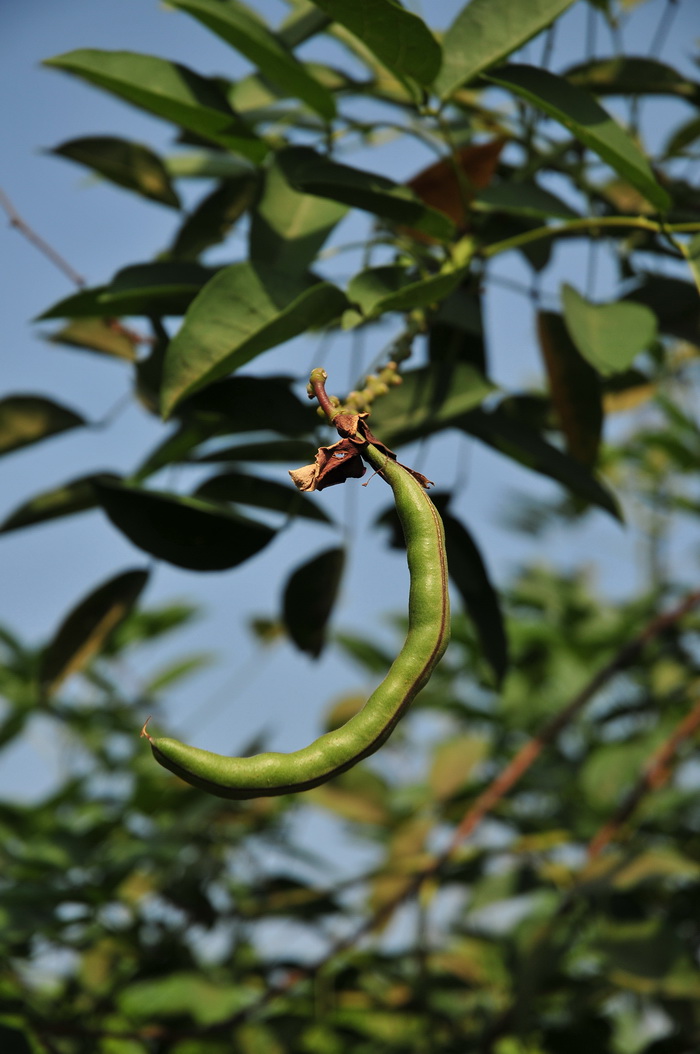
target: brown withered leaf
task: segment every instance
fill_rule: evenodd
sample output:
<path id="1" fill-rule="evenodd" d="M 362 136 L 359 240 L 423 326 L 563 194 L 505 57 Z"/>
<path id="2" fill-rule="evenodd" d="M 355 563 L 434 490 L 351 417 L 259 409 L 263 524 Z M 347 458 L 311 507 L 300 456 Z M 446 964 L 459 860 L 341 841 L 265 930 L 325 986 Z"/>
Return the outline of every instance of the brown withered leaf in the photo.
<path id="1" fill-rule="evenodd" d="M 331 446 L 319 448 L 313 465 L 308 465 L 296 470 L 290 470 L 289 474 L 298 489 L 305 492 L 320 491 L 329 486 L 342 483 L 349 478 L 361 478 L 365 472 L 365 467 L 361 459 L 358 446 L 346 437 Z"/>
<path id="2" fill-rule="evenodd" d="M 565 437 L 568 453 L 582 464 L 591 467 L 596 463 L 601 436 L 603 420 L 602 390 L 600 377 L 594 367 L 586 361 L 572 342 L 561 316 L 553 312 L 540 311 L 537 317 L 537 325 L 541 352 L 547 372 L 554 411 L 559 425 Z"/>

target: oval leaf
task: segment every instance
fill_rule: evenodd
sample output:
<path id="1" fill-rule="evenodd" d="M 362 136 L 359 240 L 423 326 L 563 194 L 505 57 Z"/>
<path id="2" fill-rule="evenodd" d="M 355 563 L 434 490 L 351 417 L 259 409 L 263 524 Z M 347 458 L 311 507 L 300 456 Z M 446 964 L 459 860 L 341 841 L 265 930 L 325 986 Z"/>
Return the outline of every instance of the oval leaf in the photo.
<path id="1" fill-rule="evenodd" d="M 111 356 L 133 362 L 137 357 L 137 343 L 131 337 L 104 318 L 90 316 L 73 321 L 45 338 L 51 342 Z"/>
<path id="2" fill-rule="evenodd" d="M 94 483 L 100 503 L 113 524 L 138 547 L 160 559 L 189 570 L 206 571 L 223 570 L 236 566 L 253 556 L 272 540 L 276 532 L 267 526 L 199 500 L 175 495 L 141 490 L 101 478 Z"/>
<path id="3" fill-rule="evenodd" d="M 443 274 L 434 275 L 426 279 L 416 280 L 416 273 L 396 264 L 367 269 L 352 277 L 348 287 L 348 298 L 360 308 L 365 317 L 375 317 L 389 311 L 409 311 L 419 307 L 441 302 L 462 282 L 468 271 L 466 267 Z"/>
<path id="4" fill-rule="evenodd" d="M 607 304 L 595 304 L 585 299 L 571 285 L 565 284 L 562 290 L 565 322 L 570 335 L 581 354 L 605 376 L 626 370 L 639 353 L 649 347 L 656 336 L 657 320 L 651 309 L 641 304 L 622 302 Z"/>
<path id="5" fill-rule="evenodd" d="M 218 0 L 172 0 L 171 6 L 184 10 L 210 29 L 255 64 L 263 75 L 290 96 L 302 100 L 323 119 L 330 120 L 335 116 L 335 105 L 333 97 L 307 70 L 268 28 L 236 0 L 227 0 L 225 5 Z"/>
<path id="6" fill-rule="evenodd" d="M 111 579 L 93 591 L 68 614 L 42 655 L 40 670 L 40 681 L 44 697 L 52 695 L 67 678 L 85 667 L 88 663 L 101 649 L 109 635 L 124 619 L 135 605 L 149 577 L 148 571 L 138 570 L 123 573 Z"/>
<path id="7" fill-rule="evenodd" d="M 228 472 L 210 478 L 199 486 L 193 496 L 208 500 L 230 502 L 274 510 L 290 517 L 299 517 L 319 522 L 330 523 L 330 519 L 320 506 L 294 487 L 287 486 L 276 481 L 255 477 L 244 473 Z"/>
<path id="8" fill-rule="evenodd" d="M 630 137 L 592 95 L 561 77 L 542 69 L 524 65 L 509 65 L 487 75 L 488 80 L 514 93 L 532 104 L 565 127 L 578 139 L 627 180 L 657 209 L 664 211 L 670 207 L 671 199 L 655 178 L 647 160 Z"/>
<path id="9" fill-rule="evenodd" d="M 63 70 L 108 91 L 142 109 L 243 155 L 256 162 L 261 162 L 267 153 L 267 147 L 238 116 L 230 107 L 217 83 L 182 65 L 149 55 L 130 52 L 79 49 L 44 61 L 44 65 Z"/>
<path id="10" fill-rule="evenodd" d="M 342 549 L 334 548 L 321 553 L 296 569 L 289 578 L 284 591 L 283 606 L 283 620 L 290 637 L 299 649 L 318 659 L 325 644 L 327 623 L 336 599 L 342 575 L 345 557 Z"/>
<path id="11" fill-rule="evenodd" d="M 27 395 L 13 395 L 0 400 L 0 454 L 8 453 L 60 433 L 87 424 L 83 417 L 69 409 L 41 396 Z"/>
<path id="12" fill-rule="evenodd" d="M 334 20 L 347 28 L 364 43 L 371 52 L 389 69 L 400 77 L 406 76 L 426 85 L 432 83 L 441 65 L 441 49 L 431 32 L 421 19 L 391 0 L 341 0 L 313 0 L 314 4 Z"/>
<path id="13" fill-rule="evenodd" d="M 590 467 L 596 464 L 602 429 L 603 417 L 602 387 L 599 376 L 593 367 L 580 353 L 569 336 L 562 316 L 552 312 L 539 312 L 537 318 L 539 342 L 548 376 L 551 396 L 558 423 L 565 437 L 568 453 L 579 462 Z"/>
<path id="14" fill-rule="evenodd" d="M 94 476 L 90 475 L 74 480 L 36 495 L 15 509 L 0 525 L 0 533 L 5 533 L 90 509 L 98 504 L 93 486 Z"/>
<path id="15" fill-rule="evenodd" d="M 53 149 L 51 153 L 87 166 L 111 182 L 137 193 L 144 197 L 176 208 L 180 208 L 180 201 L 164 165 L 159 157 L 144 145 L 116 137 L 94 136 L 70 140 Z"/>
<path id="16" fill-rule="evenodd" d="M 60 301 L 38 316 L 38 321 L 54 318 L 81 318 L 98 316 L 102 318 L 129 315 L 183 315 L 194 298 L 216 271 L 188 261 L 162 261 L 154 264 L 133 265 L 118 272 L 109 285 L 83 290 Z"/>
<path id="17" fill-rule="evenodd" d="M 574 0 L 529 0 L 525 3 L 515 3 L 511 0 L 471 0 L 462 9 L 446 32 L 442 41 L 443 55 L 442 67 L 435 83 L 435 89 L 442 98 L 446 98 L 481 72 L 500 62 L 553 22 L 561 13 L 571 6 Z"/>
<path id="18" fill-rule="evenodd" d="M 234 225 L 245 213 L 252 204 L 258 188 L 258 177 L 256 173 L 244 172 L 234 177 L 224 180 L 189 213 L 176 235 L 169 251 L 171 257 L 179 259 L 194 259 L 211 246 L 219 244 L 225 239 Z"/>
<path id="19" fill-rule="evenodd" d="M 347 303 L 344 294 L 332 284 L 275 272 L 257 272 L 247 261 L 224 268 L 205 287 L 193 302 L 178 333 L 170 343 L 165 359 L 162 394 L 162 411 L 166 417 L 181 399 L 238 368 L 269 348 L 284 343 L 310 328 L 323 326 L 339 315 Z"/>

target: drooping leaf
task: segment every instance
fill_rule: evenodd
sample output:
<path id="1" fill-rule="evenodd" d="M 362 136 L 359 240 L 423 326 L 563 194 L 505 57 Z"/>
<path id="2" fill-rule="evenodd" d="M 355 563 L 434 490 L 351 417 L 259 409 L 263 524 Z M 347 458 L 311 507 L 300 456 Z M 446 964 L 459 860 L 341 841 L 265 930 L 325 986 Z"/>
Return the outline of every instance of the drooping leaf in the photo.
<path id="1" fill-rule="evenodd" d="M 53 695 L 67 678 L 84 668 L 101 649 L 105 641 L 118 624 L 123 621 L 135 605 L 148 580 L 149 571 L 133 570 L 112 578 L 93 591 L 73 608 L 63 621 L 43 653 L 40 668 L 40 680 L 43 694 L 47 697 Z"/>
<path id="2" fill-rule="evenodd" d="M 334 285 L 303 276 L 293 276 L 278 272 L 259 272 L 246 261 L 224 268 L 205 287 L 192 303 L 181 328 L 169 346 L 164 365 L 162 396 L 162 411 L 166 417 L 181 399 L 238 368 L 269 348 L 282 344 L 310 328 L 323 326 L 339 314 L 347 304 L 344 294 Z"/>
<path id="3" fill-rule="evenodd" d="M 484 657 L 493 671 L 498 685 L 508 670 L 508 645 L 503 617 L 498 596 L 491 582 L 479 550 L 470 533 L 461 521 L 448 512 L 441 510 L 444 527 L 450 577 L 458 589 L 466 610 L 476 629 Z"/>
<path id="4" fill-rule="evenodd" d="M 559 198 L 530 181 L 501 183 L 489 187 L 476 195 L 472 207 L 479 211 L 494 211 L 542 219 L 552 218 L 569 220 L 579 218 L 579 214 Z"/>
<path id="5" fill-rule="evenodd" d="M 314 262 L 318 252 L 333 229 L 347 212 L 347 206 L 313 195 L 301 194 L 291 188 L 277 164 L 273 164 L 267 169 L 263 191 L 252 217 L 249 242 L 250 246 L 249 257 L 252 265 L 304 274 Z"/>
<path id="6" fill-rule="evenodd" d="M 75 412 L 43 396 L 19 394 L 8 396 L 0 401 L 0 455 L 5 454 L 66 431 L 86 424 L 85 418 Z"/>
<path id="7" fill-rule="evenodd" d="M 231 229 L 252 204 L 258 187 L 258 177 L 256 172 L 246 172 L 224 180 L 194 208 L 184 221 L 173 240 L 169 253 L 172 258 L 184 260 L 194 259 L 207 249 L 224 241 Z"/>
<path id="8" fill-rule="evenodd" d="M 47 339 L 55 343 L 92 351 L 129 361 L 135 361 L 137 356 L 137 344 L 128 334 L 110 323 L 108 319 L 97 317 L 83 317 L 75 320 L 53 333 L 47 335 Z"/>
<path id="9" fill-rule="evenodd" d="M 108 285 L 84 290 L 57 302 L 39 316 L 38 320 L 58 318 L 112 317 L 130 315 L 159 316 L 184 314 L 193 299 L 216 271 L 188 261 L 161 261 L 153 264 L 134 265 L 119 271 Z"/>
<path id="10" fill-rule="evenodd" d="M 299 566 L 290 576 L 285 586 L 283 600 L 283 620 L 290 637 L 299 649 L 315 658 L 319 657 L 325 644 L 327 624 L 336 599 L 342 575 L 345 557 L 343 549 L 334 548 L 325 551 Z"/>
<path id="11" fill-rule="evenodd" d="M 229 106 L 217 83 L 182 65 L 149 55 L 130 52 L 79 49 L 44 61 L 44 65 L 66 71 L 110 92 L 134 105 L 202 137 L 217 143 L 258 163 L 264 159 L 268 148 Z"/>
<path id="12" fill-rule="evenodd" d="M 565 284 L 562 290 L 565 322 L 571 338 L 582 355 L 604 376 L 627 370 L 638 353 L 649 347 L 656 335 L 657 327 L 656 317 L 650 309 L 642 305 L 621 301 L 608 304 L 595 304 L 582 297 L 572 286 Z"/>
<path id="13" fill-rule="evenodd" d="M 160 559 L 189 570 L 204 571 L 224 570 L 236 566 L 253 556 L 272 540 L 276 532 L 267 526 L 206 502 L 171 494 L 142 490 L 124 483 L 100 478 L 94 484 L 99 501 L 112 523 L 138 547 Z"/>
<path id="14" fill-rule="evenodd" d="M 433 433 L 452 424 L 457 425 L 464 414 L 480 404 L 496 387 L 470 364 L 458 363 L 450 367 L 437 363 L 430 366 L 406 372 L 402 376 L 402 384 L 392 389 L 373 405 L 372 430 L 390 445 L 404 443 Z"/>
<path id="15" fill-rule="evenodd" d="M 609 58 L 599 58 L 568 68 L 564 74 L 569 81 L 597 95 L 669 95 L 684 99 L 697 106 L 700 101 L 700 83 L 689 80 L 671 67 L 653 58 L 625 55 L 619 55 Z"/>
<path id="16" fill-rule="evenodd" d="M 632 139 L 592 95 L 563 78 L 546 70 L 524 65 L 508 65 L 486 75 L 488 80 L 518 95 L 560 123 L 632 185 L 659 210 L 664 211 L 670 207 L 671 199 L 655 178 L 647 160 Z"/>
<path id="17" fill-rule="evenodd" d="M 172 0 L 172 6 L 187 12 L 248 58 L 265 77 L 292 97 L 302 100 L 323 119 L 329 121 L 335 116 L 335 103 L 332 95 L 309 73 L 307 69 L 262 21 L 252 15 L 249 9 L 235 0 L 229 0 L 224 4 L 214 0 Z"/>
<path id="18" fill-rule="evenodd" d="M 519 420 L 500 405 L 488 411 L 479 408 L 464 415 L 459 422 L 461 428 L 502 453 L 529 468 L 560 483 L 574 494 L 610 513 L 615 519 L 621 519 L 620 509 L 614 495 L 585 467 L 551 444 L 532 426 Z"/>
<path id="19" fill-rule="evenodd" d="M 53 149 L 52 153 L 87 166 L 111 182 L 135 192 L 148 199 L 176 208 L 180 208 L 180 200 L 171 182 L 168 172 L 158 155 L 142 144 L 115 137 L 105 136 L 93 136 L 74 139 L 63 143 Z"/>
<path id="20" fill-rule="evenodd" d="M 418 278 L 415 272 L 399 265 L 387 265 L 380 267 L 365 269 L 353 277 L 348 286 L 348 299 L 358 306 L 366 318 L 376 317 L 388 311 L 408 311 L 440 302 L 452 292 L 464 279 L 468 271 L 468 266 L 453 271 L 424 278 Z"/>
<path id="21" fill-rule="evenodd" d="M 545 366 L 547 371 L 554 410 L 559 424 L 566 439 L 568 453 L 579 462 L 590 467 L 596 463 L 603 421 L 602 389 L 599 375 L 592 365 L 583 357 L 571 339 L 561 316 L 555 313 L 540 311 L 537 317 L 538 336 Z"/>
<path id="22" fill-rule="evenodd" d="M 97 506 L 97 499 L 92 483 L 95 476 L 87 475 L 42 492 L 36 495 L 13 510 L 0 525 L 0 534 L 8 532 L 88 510 Z"/>
<path id="23" fill-rule="evenodd" d="M 308 147 L 289 147 L 278 154 L 278 163 L 287 181 L 298 191 L 323 197 L 369 212 L 392 222 L 413 228 L 440 241 L 452 241 L 456 233 L 454 225 L 448 217 L 436 209 L 432 209 L 416 198 L 407 187 L 397 184 L 383 176 L 338 163 L 324 157 Z"/>
<path id="24" fill-rule="evenodd" d="M 251 443 L 244 443 L 213 450 L 196 458 L 199 463 L 232 462 L 262 462 L 271 463 L 275 462 L 293 465 L 310 463 L 313 459 L 317 449 L 312 443 L 301 440 L 289 440 L 282 439 Z"/>
<path id="25" fill-rule="evenodd" d="M 319 504 L 296 488 L 271 480 L 233 471 L 229 471 L 210 478 L 199 485 L 192 497 L 215 501 L 249 505 L 276 511 L 291 517 L 298 517 L 319 522 L 330 523 L 330 518 Z"/>
<path id="26" fill-rule="evenodd" d="M 353 0 L 352 4 L 344 0 L 313 0 L 314 4 L 335 21 L 343 25 L 362 41 L 373 54 L 390 70 L 400 78 L 409 77 L 424 85 L 430 85 L 439 71 L 441 60 L 441 48 L 422 19 L 392 0 Z"/>
<path id="27" fill-rule="evenodd" d="M 530 0 L 526 3 L 514 3 L 510 0 L 471 0 L 461 10 L 445 34 L 442 42 L 443 64 L 434 86 L 440 97 L 446 98 L 486 69 L 500 62 L 548 26 L 572 4 L 575 0 Z"/>

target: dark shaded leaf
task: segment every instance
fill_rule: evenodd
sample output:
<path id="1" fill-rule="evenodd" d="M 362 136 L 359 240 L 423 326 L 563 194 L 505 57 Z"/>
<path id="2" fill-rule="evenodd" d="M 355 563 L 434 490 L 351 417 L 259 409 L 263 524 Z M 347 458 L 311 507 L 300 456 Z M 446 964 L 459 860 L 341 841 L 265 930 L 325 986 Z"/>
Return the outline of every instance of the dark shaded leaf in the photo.
<path id="1" fill-rule="evenodd" d="M 405 443 L 452 425 L 459 426 L 462 415 L 481 403 L 496 387 L 470 364 L 458 363 L 449 367 L 440 362 L 429 366 L 403 373 L 401 385 L 392 389 L 373 405 L 372 430 L 389 445 Z"/>
<path id="2" fill-rule="evenodd" d="M 216 501 L 230 502 L 251 505 L 276 511 L 291 517 L 298 517 L 320 522 L 330 523 L 330 519 L 321 506 L 295 488 L 275 481 L 252 476 L 248 474 L 235 472 L 226 473 L 212 477 L 201 484 L 194 493 L 193 497 Z"/>
<path id="3" fill-rule="evenodd" d="M 195 460 L 201 463 L 210 463 L 231 461 L 242 462 L 248 461 L 273 463 L 304 464 L 312 462 L 316 453 L 317 449 L 312 443 L 299 440 L 288 440 L 280 439 L 225 447 L 199 456 Z"/>
<path id="4" fill-rule="evenodd" d="M 92 169 L 111 182 L 137 193 L 148 199 L 176 208 L 180 208 L 180 201 L 163 163 L 159 157 L 144 145 L 124 139 L 107 136 L 93 136 L 70 140 L 54 148 L 51 153 L 82 164 Z"/>
<path id="5" fill-rule="evenodd" d="M 267 152 L 267 147 L 230 107 L 216 82 L 201 76 L 185 66 L 150 55 L 129 52 L 79 49 L 44 61 L 44 65 L 66 71 L 110 92 L 142 109 L 257 162 L 262 162 Z"/>
<path id="6" fill-rule="evenodd" d="M 242 517 L 221 507 L 191 498 L 157 492 L 151 492 L 101 478 L 94 483 L 100 503 L 113 524 L 138 547 L 165 561 L 190 570 L 203 571 L 223 570 L 236 566 L 253 556 L 272 540 L 276 532 L 265 525 Z"/>
<path id="7" fill-rule="evenodd" d="M 662 212 L 671 206 L 671 198 L 657 181 L 646 158 L 621 126 L 584 90 L 546 70 L 524 65 L 511 65 L 499 69 L 487 75 L 488 80 L 518 95 L 562 124 L 578 139 L 627 180 L 652 204 Z"/>
<path id="8" fill-rule="evenodd" d="M 180 259 L 195 259 L 207 249 L 224 241 L 230 231 L 238 220 L 248 209 L 254 200 L 259 181 L 256 173 L 244 173 L 236 177 L 222 181 L 217 188 L 205 197 L 187 217 L 180 228 L 169 250 L 170 257 Z"/>
<path id="9" fill-rule="evenodd" d="M 133 362 L 137 356 L 137 345 L 128 335 L 111 325 L 109 319 L 85 317 L 73 321 L 61 329 L 47 336 L 48 340 L 55 343 L 92 351 Z"/>
<path id="10" fill-rule="evenodd" d="M 683 98 L 697 106 L 700 101 L 700 83 L 684 78 L 677 70 L 653 58 L 624 55 L 619 55 L 609 58 L 595 59 L 569 68 L 564 74 L 568 81 L 597 95 L 667 95 Z"/>
<path id="11" fill-rule="evenodd" d="M 308 71 L 271 31 L 243 5 L 234 0 L 227 0 L 226 5 L 214 0 L 172 0 L 172 6 L 184 10 L 210 29 L 255 64 L 263 75 L 287 94 L 304 102 L 322 118 L 329 121 L 335 116 L 335 105 L 333 97 Z"/>
<path id="12" fill-rule="evenodd" d="M 471 0 L 461 10 L 444 35 L 442 43 L 443 63 L 435 82 L 435 89 L 442 98 L 446 98 L 480 73 L 504 59 L 549 25 L 572 4 L 574 0 L 530 0 L 526 3 L 514 3 L 510 0 Z"/>
<path id="13" fill-rule="evenodd" d="M 487 372 L 482 320 L 480 295 L 477 289 L 462 285 L 447 297 L 440 306 L 431 323 L 429 334 L 429 356 L 432 363 L 440 363 L 449 368 L 458 363 L 470 365 L 483 375 Z"/>
<path id="14" fill-rule="evenodd" d="M 533 182 L 517 182 L 513 181 L 490 186 L 477 194 L 472 203 L 472 208 L 479 211 L 497 211 L 539 219 L 557 218 L 567 220 L 579 218 L 580 214 L 571 208 L 560 199 Z"/>
<path id="15" fill-rule="evenodd" d="M 697 290 L 694 285 L 681 279 L 657 274 L 647 274 L 640 276 L 642 284 L 625 296 L 623 300 L 648 306 L 657 318 L 661 332 L 695 344 L 700 344 L 700 301 Z"/>
<path id="16" fill-rule="evenodd" d="M 0 400 L 0 455 L 5 454 L 66 431 L 86 424 L 85 418 L 69 409 L 41 396 L 31 395 L 13 395 Z"/>
<path id="17" fill-rule="evenodd" d="M 111 317 L 129 315 L 159 316 L 168 315 L 183 315 L 194 298 L 216 271 L 188 261 L 162 261 L 154 264 L 133 265 L 118 272 L 109 285 L 87 289 L 57 302 L 39 316 L 38 320 L 57 318 Z"/>
<path id="18" fill-rule="evenodd" d="M 92 484 L 95 475 L 87 475 L 40 493 L 17 507 L 0 525 L 0 534 L 81 512 L 96 507 L 98 503 Z"/>
<path id="19" fill-rule="evenodd" d="M 391 0 L 353 0 L 352 4 L 344 0 L 313 0 L 314 4 L 335 21 L 343 25 L 362 41 L 373 54 L 390 70 L 400 78 L 406 77 L 417 80 L 420 84 L 429 85 L 437 75 L 441 62 L 441 48 L 426 25 L 419 17 Z"/>
<path id="20" fill-rule="evenodd" d="M 337 163 L 307 147 L 290 147 L 278 153 L 278 163 L 287 181 L 298 191 L 326 198 L 367 211 L 389 221 L 409 227 L 442 241 L 452 241 L 457 234 L 454 225 L 446 215 L 422 203 L 407 187 L 397 184 L 383 176 Z"/>
<path id="21" fill-rule="evenodd" d="M 116 626 L 123 621 L 135 605 L 148 580 L 148 571 L 139 570 L 126 572 L 112 578 L 93 591 L 76 606 L 66 617 L 43 653 L 40 668 L 40 681 L 43 695 L 50 697 L 68 677 L 84 668 L 102 648 L 105 642 Z"/>
<path id="22" fill-rule="evenodd" d="M 545 440 L 539 432 L 510 414 L 500 406 L 490 410 L 476 409 L 465 415 L 459 420 L 459 426 L 472 435 L 527 467 L 560 483 L 573 493 L 608 512 L 617 519 L 621 519 L 620 509 L 614 495 L 583 466 Z"/>
<path id="23" fill-rule="evenodd" d="M 348 286 L 348 298 L 357 305 L 366 317 L 376 317 L 388 311 L 407 311 L 441 302 L 463 281 L 468 271 L 466 267 L 442 274 L 434 275 L 427 278 L 419 278 L 413 270 L 397 265 L 388 265 L 364 270 L 353 277 Z"/>
<path id="24" fill-rule="evenodd" d="M 584 359 L 570 338 L 562 317 L 556 313 L 539 311 L 537 318 L 539 342 L 548 376 L 553 406 L 560 427 L 566 439 L 568 453 L 576 460 L 589 467 L 596 463 L 603 421 L 602 387 L 598 373 L 591 364 Z"/>
<path id="25" fill-rule="evenodd" d="M 301 565 L 290 575 L 285 587 L 283 601 L 283 620 L 290 637 L 300 650 L 308 653 L 314 658 L 318 658 L 324 647 L 326 636 L 326 627 L 336 599 L 342 575 L 345 557 L 342 549 L 335 548 L 327 550 Z"/>
<path id="26" fill-rule="evenodd" d="M 192 303 L 181 328 L 170 344 L 165 358 L 162 393 L 162 412 L 167 417 L 182 399 L 245 364 L 265 350 L 285 342 L 313 327 L 321 327 L 339 315 L 347 303 L 344 294 L 332 284 L 303 276 L 292 276 L 277 272 L 257 272 L 247 261 L 224 268 L 205 287 Z"/>
<path id="27" fill-rule="evenodd" d="M 648 348 L 656 337 L 657 323 L 655 315 L 648 307 L 626 301 L 604 304 L 595 304 L 582 297 L 572 286 L 565 284 L 562 291 L 565 323 L 571 337 L 579 351 L 601 374 L 608 375 L 625 371 L 640 352 Z"/>

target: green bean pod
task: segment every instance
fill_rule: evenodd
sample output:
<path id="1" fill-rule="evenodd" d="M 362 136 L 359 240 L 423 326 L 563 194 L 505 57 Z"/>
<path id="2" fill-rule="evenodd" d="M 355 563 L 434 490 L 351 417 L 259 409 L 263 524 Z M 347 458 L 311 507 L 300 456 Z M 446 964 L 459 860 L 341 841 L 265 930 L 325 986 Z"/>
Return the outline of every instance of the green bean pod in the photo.
<path id="1" fill-rule="evenodd" d="M 148 737 L 156 761 L 186 782 L 222 798 L 239 799 L 279 795 L 307 790 L 326 782 L 375 752 L 384 743 L 418 692 L 423 688 L 449 643 L 450 621 L 447 566 L 443 525 L 438 512 L 425 490 L 411 472 L 368 443 L 361 454 L 391 486 L 397 511 L 405 537 L 410 580 L 408 631 L 403 647 L 385 677 L 361 710 L 341 727 L 323 735 L 304 748 L 288 753 L 268 752 L 249 757 L 229 757 L 192 747 L 170 738 Z"/>

